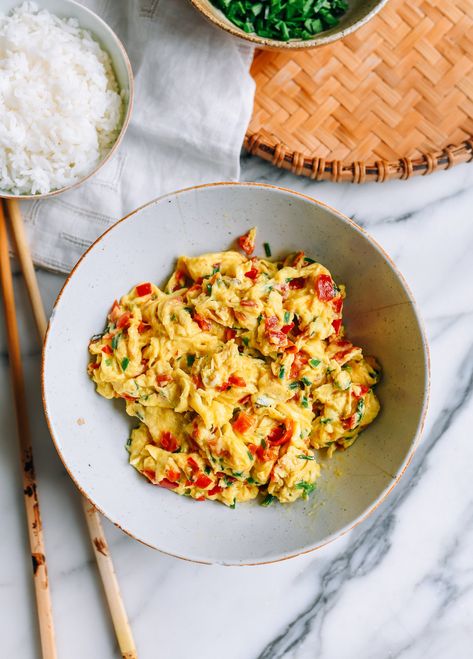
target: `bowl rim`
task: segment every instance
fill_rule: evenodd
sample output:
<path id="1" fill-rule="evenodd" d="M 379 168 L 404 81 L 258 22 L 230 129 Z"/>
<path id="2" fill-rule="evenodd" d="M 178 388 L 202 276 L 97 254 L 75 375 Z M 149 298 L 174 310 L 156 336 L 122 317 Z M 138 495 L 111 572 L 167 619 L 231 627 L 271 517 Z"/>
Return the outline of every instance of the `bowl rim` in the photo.
<path id="1" fill-rule="evenodd" d="M 246 33 L 229 21 L 223 20 L 218 15 L 219 10 L 216 6 L 214 12 L 203 5 L 202 0 L 190 0 L 196 9 L 209 21 L 233 36 L 267 50 L 276 50 L 293 51 L 309 49 L 329 44 L 342 38 L 352 33 L 360 28 L 375 16 L 384 6 L 389 0 L 377 0 L 377 4 L 364 16 L 354 23 L 339 31 L 323 36 L 325 32 L 320 33 L 321 36 L 306 40 L 281 41 L 260 36 L 254 33 Z"/>
<path id="2" fill-rule="evenodd" d="M 120 145 L 128 128 L 131 118 L 134 105 L 134 99 L 135 89 L 133 72 L 130 60 L 127 52 L 122 42 L 106 21 L 93 11 L 76 0 L 63 0 L 64 3 L 78 7 L 90 15 L 108 31 L 111 37 L 115 42 L 121 54 L 127 71 L 128 85 L 128 106 L 117 138 L 113 145 L 104 158 L 100 160 L 92 170 L 77 181 L 71 184 L 44 194 L 11 194 L 0 189 L 0 199 L 21 201 L 24 200 L 41 200 L 58 195 L 71 190 L 75 189 L 97 174 L 100 169 L 108 162 L 115 153 Z M 110 56 L 109 50 L 103 49 L 106 53 Z M 94 31 L 88 30 L 92 32 L 92 36 L 95 37 Z M 38 6 L 40 10 L 45 7 Z M 40 4 L 42 0 L 37 0 Z"/>
<path id="3" fill-rule="evenodd" d="M 74 484 L 87 501 L 118 528 L 131 538 L 166 555 L 193 563 L 211 565 L 216 564 L 226 566 L 251 566 L 266 565 L 280 562 L 316 551 L 342 537 L 367 519 L 385 500 L 399 482 L 411 462 L 420 442 L 423 433 L 430 400 L 431 382 L 431 366 L 429 346 L 423 320 L 411 291 L 403 276 L 391 258 L 376 240 L 364 229 L 343 213 L 328 204 L 308 195 L 283 187 L 264 183 L 224 181 L 191 186 L 159 196 L 133 210 L 111 226 L 93 242 L 80 258 L 66 279 L 53 305 L 43 345 L 41 360 L 41 394 L 44 414 L 51 438 L 61 461 Z M 325 209 L 350 225 L 365 237 L 383 256 L 398 278 L 405 291 L 418 324 L 423 350 L 425 387 L 419 421 L 408 451 L 392 482 L 381 493 L 359 516 L 341 528 L 315 544 L 294 552 L 286 553 L 267 560 L 256 560 L 249 562 L 204 560 L 169 552 L 136 536 L 113 518 L 87 494 L 69 467 L 61 450 L 59 442 L 54 433 L 53 423 L 48 410 L 45 374 L 48 344 L 51 328 L 54 322 L 56 308 L 71 279 L 89 252 L 97 246 L 107 234 L 120 224 L 131 218 L 145 209 L 176 196 L 198 190 L 219 187 L 259 188 L 283 192 L 302 199 Z"/>

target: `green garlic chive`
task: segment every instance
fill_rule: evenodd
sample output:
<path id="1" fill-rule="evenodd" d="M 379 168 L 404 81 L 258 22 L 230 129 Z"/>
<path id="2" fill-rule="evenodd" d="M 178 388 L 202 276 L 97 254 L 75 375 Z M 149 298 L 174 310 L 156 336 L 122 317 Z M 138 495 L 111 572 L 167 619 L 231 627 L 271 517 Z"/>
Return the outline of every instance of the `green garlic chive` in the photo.
<path id="1" fill-rule="evenodd" d="M 191 354 L 188 354 L 187 357 L 187 366 L 190 367 L 194 364 L 195 360 L 195 355 Z"/>
<path id="2" fill-rule="evenodd" d="M 308 461 L 312 461 L 316 459 L 314 456 L 306 455 L 301 454 L 301 455 L 296 456 L 300 459 L 306 460 Z"/>
<path id="3" fill-rule="evenodd" d="M 285 368 L 283 365 L 280 369 L 279 374 L 279 379 L 283 379 L 285 374 Z"/>
<path id="4" fill-rule="evenodd" d="M 124 357 L 121 362 L 121 367 L 123 371 L 127 371 L 126 370 L 129 364 L 129 359 L 126 357 Z"/>
<path id="5" fill-rule="evenodd" d="M 290 312 L 287 312 L 287 310 L 284 314 L 284 322 L 285 324 L 289 324 L 290 320 Z"/>
<path id="6" fill-rule="evenodd" d="M 314 368 L 315 368 L 320 365 L 321 361 L 318 359 L 311 359 L 309 362 L 310 365 Z"/>
<path id="7" fill-rule="evenodd" d="M 306 377 L 302 377 L 301 381 L 302 381 L 305 386 L 311 386 L 312 384 L 312 382 Z"/>
<path id="8" fill-rule="evenodd" d="M 303 397 L 301 402 L 301 406 L 305 408 L 308 408 L 309 406 L 309 402 L 307 398 L 308 397 Z"/>
<path id="9" fill-rule="evenodd" d="M 111 345 L 113 350 L 116 350 L 120 339 L 121 337 L 121 333 L 117 333 L 112 339 Z"/>
<path id="10" fill-rule="evenodd" d="M 276 498 L 276 497 L 270 494 L 267 494 L 265 498 L 261 503 L 261 506 L 268 507 L 273 503 Z"/>
<path id="11" fill-rule="evenodd" d="M 270 243 L 265 242 L 264 244 L 264 248 L 265 254 L 267 257 L 271 257 L 272 253 L 271 252 L 271 248 L 269 244 Z M 254 8 L 258 6 L 256 5 L 257 6 L 254 6 L 253 10 L 254 12 Z M 262 7 L 261 3 L 257 3 L 260 4 Z"/>

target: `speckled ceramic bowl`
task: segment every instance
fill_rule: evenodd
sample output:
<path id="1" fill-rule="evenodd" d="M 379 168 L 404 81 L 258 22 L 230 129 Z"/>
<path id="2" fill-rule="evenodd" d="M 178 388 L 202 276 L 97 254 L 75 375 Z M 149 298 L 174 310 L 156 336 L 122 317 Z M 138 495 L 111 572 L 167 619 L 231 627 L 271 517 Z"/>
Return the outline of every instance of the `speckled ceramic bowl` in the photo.
<path id="1" fill-rule="evenodd" d="M 44 348 L 43 389 L 45 412 L 58 453 L 79 489 L 120 528 L 145 543 L 173 555 L 202 562 L 229 564 L 255 564 L 283 559 L 318 548 L 348 530 L 374 509 L 395 485 L 411 459 L 425 416 L 429 378 L 427 345 L 413 300 L 399 272 L 381 248 L 359 227 L 342 214 L 313 199 L 291 191 L 264 185 L 227 183 L 198 187 L 161 197 L 129 215 L 99 238 L 77 265 L 57 299 Z M 215 502 L 200 503 L 151 485 L 129 465 L 125 445 L 133 420 L 126 416 L 121 400 L 115 404 L 97 395 L 86 373 L 89 337 L 101 330 L 112 301 L 141 281 L 164 282 L 171 272 L 178 254 L 194 255 L 231 248 L 236 237 L 255 225 L 258 229 L 258 254 L 264 241 L 270 242 L 275 257 L 301 249 L 330 268 L 336 280 L 348 286 L 345 320 L 349 336 L 368 353 L 378 356 L 385 374 L 377 389 L 383 409 L 379 417 L 350 449 L 325 462 L 319 486 L 309 500 L 263 508 L 256 502 L 238 505 L 235 511 Z"/>
<path id="2" fill-rule="evenodd" d="M 130 121 L 133 106 L 134 84 L 132 68 L 127 54 L 123 45 L 109 26 L 96 14 L 74 0 L 34 0 L 39 9 L 44 9 L 61 18 L 75 18 L 81 27 L 91 32 L 93 36 L 110 56 L 115 75 L 124 100 L 124 110 L 122 126 L 113 147 L 90 171 L 73 184 L 57 189 L 45 194 L 25 195 L 15 195 L 8 191 L 0 190 L 0 197 L 8 199 L 37 199 L 56 195 L 77 187 L 96 174 L 108 161 L 118 148 L 125 134 Z M 0 14 L 6 14 L 21 4 L 23 0 L 0 0 Z"/>
<path id="3" fill-rule="evenodd" d="M 349 10 L 341 17 L 338 25 L 315 36 L 308 40 L 297 40 L 283 41 L 266 38 L 253 33 L 247 33 L 234 24 L 218 9 L 214 6 L 210 0 L 190 0 L 199 12 L 208 20 L 221 29 L 234 36 L 251 43 L 260 49 L 271 50 L 301 50 L 313 48 L 330 43 L 344 37 L 358 29 L 366 23 L 386 4 L 388 0 L 348 0 Z"/>

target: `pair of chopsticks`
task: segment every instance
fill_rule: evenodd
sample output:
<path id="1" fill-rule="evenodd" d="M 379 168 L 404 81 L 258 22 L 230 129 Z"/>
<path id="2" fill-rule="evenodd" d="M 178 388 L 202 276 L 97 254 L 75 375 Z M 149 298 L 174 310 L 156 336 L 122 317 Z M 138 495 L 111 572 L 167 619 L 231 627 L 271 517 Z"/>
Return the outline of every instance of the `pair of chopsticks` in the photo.
<path id="1" fill-rule="evenodd" d="M 33 575 L 43 659 L 57 659 L 51 598 L 49 586 L 45 551 L 28 418 L 25 389 L 11 268 L 9 254 L 7 225 L 4 209 L 6 209 L 17 256 L 21 267 L 33 313 L 41 346 L 46 335 L 47 321 L 25 232 L 19 205 L 16 200 L 0 201 L 0 280 L 3 296 L 10 366 L 17 426 L 27 523 L 33 566 Z M 97 509 L 81 496 L 88 530 L 121 653 L 124 659 L 134 659 L 138 657 L 108 546 Z"/>

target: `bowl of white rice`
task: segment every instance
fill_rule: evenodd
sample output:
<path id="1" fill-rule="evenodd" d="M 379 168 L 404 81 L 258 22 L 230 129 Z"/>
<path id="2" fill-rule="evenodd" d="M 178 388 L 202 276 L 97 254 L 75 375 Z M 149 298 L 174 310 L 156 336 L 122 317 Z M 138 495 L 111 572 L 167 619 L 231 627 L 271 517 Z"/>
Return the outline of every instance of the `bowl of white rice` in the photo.
<path id="1" fill-rule="evenodd" d="M 61 193 L 80 184 L 99 170 L 113 154 L 123 137 L 130 119 L 133 101 L 133 74 L 125 49 L 111 28 L 93 12 L 71 0 L 39 0 L 32 2 L 17 0 L 0 0 L 0 198 L 33 198 Z"/>

